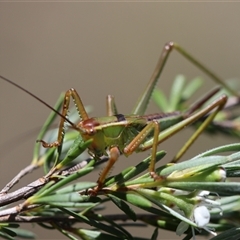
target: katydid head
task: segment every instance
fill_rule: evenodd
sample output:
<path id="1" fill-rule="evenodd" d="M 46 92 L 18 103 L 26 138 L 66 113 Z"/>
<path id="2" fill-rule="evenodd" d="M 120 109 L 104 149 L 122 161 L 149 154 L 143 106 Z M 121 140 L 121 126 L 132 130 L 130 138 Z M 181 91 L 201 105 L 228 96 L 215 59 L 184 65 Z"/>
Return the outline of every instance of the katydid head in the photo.
<path id="1" fill-rule="evenodd" d="M 95 118 L 90 118 L 86 120 L 84 120 L 79 122 L 77 126 L 79 132 L 83 140 L 86 141 L 91 139 L 92 141 L 88 148 L 89 149 L 89 153 L 94 156 L 102 156 L 104 152 L 105 154 L 106 145 L 104 139 L 104 135 L 102 131 L 98 131 L 100 130 L 96 127 L 100 126 L 100 125 L 99 121 Z"/>
<path id="2" fill-rule="evenodd" d="M 98 121 L 97 122 L 95 118 L 89 118 L 89 119 L 81 121 L 77 124 L 77 127 L 79 131 L 82 136 L 92 136 L 97 132 L 95 127 L 99 126 L 100 125 Z"/>

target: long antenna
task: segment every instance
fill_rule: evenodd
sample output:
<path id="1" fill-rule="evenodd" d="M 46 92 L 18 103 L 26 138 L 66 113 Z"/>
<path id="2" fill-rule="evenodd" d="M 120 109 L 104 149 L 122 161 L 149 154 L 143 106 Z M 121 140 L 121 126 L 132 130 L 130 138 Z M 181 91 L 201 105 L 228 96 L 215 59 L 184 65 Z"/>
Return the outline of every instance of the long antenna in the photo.
<path id="1" fill-rule="evenodd" d="M 20 89 L 34 98 L 40 102 L 53 111 L 61 117 L 65 119 L 73 128 L 77 130 L 78 129 L 74 123 L 73 123 L 68 119 L 64 116 L 51 106 L 35 95 L 26 89 L 22 87 L 16 83 L 0 75 L 0 78 L 9 83 Z"/>

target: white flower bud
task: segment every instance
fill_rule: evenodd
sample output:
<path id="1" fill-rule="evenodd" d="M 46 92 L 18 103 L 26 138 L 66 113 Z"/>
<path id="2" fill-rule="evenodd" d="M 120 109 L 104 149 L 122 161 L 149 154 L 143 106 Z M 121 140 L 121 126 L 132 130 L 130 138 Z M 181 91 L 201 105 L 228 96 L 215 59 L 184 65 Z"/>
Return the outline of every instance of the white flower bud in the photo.
<path id="1" fill-rule="evenodd" d="M 198 227 L 202 228 L 208 224 L 210 219 L 210 215 L 209 211 L 206 206 L 202 206 L 204 205 L 200 206 L 199 206 L 194 209 L 194 221 Z"/>

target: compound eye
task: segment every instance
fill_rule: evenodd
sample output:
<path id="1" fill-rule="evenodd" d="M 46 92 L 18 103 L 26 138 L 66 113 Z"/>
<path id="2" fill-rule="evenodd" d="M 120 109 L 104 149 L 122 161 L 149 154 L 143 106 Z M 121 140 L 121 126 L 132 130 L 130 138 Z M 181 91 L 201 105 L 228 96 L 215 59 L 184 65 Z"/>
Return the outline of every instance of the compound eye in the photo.
<path id="1" fill-rule="evenodd" d="M 88 134 L 90 135 L 94 135 L 96 131 L 95 130 L 94 128 L 90 128 L 89 130 L 88 128 Z"/>
<path id="2" fill-rule="evenodd" d="M 96 132 L 95 127 L 99 126 L 99 122 L 94 118 L 91 118 L 86 120 L 82 122 L 81 121 L 81 126 L 85 131 L 86 134 L 91 136 L 95 134 Z"/>

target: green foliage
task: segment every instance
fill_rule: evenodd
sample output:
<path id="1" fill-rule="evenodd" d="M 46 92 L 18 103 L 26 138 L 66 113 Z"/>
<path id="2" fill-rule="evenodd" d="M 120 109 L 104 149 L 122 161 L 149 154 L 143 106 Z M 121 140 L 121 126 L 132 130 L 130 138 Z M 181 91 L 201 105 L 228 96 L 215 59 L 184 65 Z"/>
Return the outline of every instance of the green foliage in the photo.
<path id="1" fill-rule="evenodd" d="M 200 229 L 202 234 L 210 233 L 212 228 L 217 232 L 222 232 L 212 240 L 225 239 L 236 239 L 240 238 L 238 219 L 240 211 L 240 184 L 236 179 L 240 174 L 240 143 L 234 143 L 212 149 L 180 163 L 161 165 L 156 169 L 157 176 L 151 177 L 147 171 L 151 158 L 139 159 L 139 163 L 135 166 L 129 166 L 119 173 L 106 179 L 103 187 L 95 197 L 91 189 L 97 186 L 97 177 L 91 182 L 85 180 L 85 176 L 92 172 L 98 164 L 95 159 L 87 159 L 86 150 L 90 142 L 84 142 L 75 132 L 67 131 L 61 148 L 55 149 L 39 149 L 39 143 L 35 147 L 33 160 L 25 172 L 43 166 L 45 176 L 16 191 L 9 193 L 10 188 L 4 188 L 0 194 L 0 203 L 3 207 L 0 211 L 0 237 L 7 239 L 34 239 L 34 234 L 20 228 L 16 222 L 36 222 L 42 227 L 51 231 L 56 230 L 62 233 L 68 239 L 137 239 L 145 239 L 132 235 L 124 226 L 142 223 L 155 227 L 154 233 L 149 233 L 149 239 L 158 239 L 158 233 L 163 229 L 175 231 L 179 234 L 186 234 L 185 240 L 192 236 L 192 229 Z M 163 92 L 156 91 L 153 96 L 162 111 L 186 111 L 189 99 L 202 84 L 202 80 L 196 78 L 187 85 L 184 76 L 178 76 L 173 86 L 169 101 Z M 230 108 L 224 108 L 206 131 L 220 134 L 224 133 L 239 139 L 239 117 L 228 113 L 234 109 L 239 106 L 233 103 Z M 48 130 L 56 114 L 51 113 L 38 136 L 39 140 L 44 136 L 51 142 L 52 135 L 56 136 L 56 129 L 49 134 Z M 195 214 L 200 207 L 212 216 L 207 225 L 199 222 Z M 123 214 L 114 213 L 106 215 L 104 211 L 107 207 L 108 202 L 112 202 Z M 165 151 L 158 151 L 156 158 L 156 163 L 165 157 Z M 17 201 L 22 201 L 17 207 L 9 207 L 8 204 Z M 62 95 L 55 107 L 59 109 L 62 102 Z M 79 227 L 77 223 L 86 223 L 85 228 Z M 140 214 L 136 209 L 143 209 L 145 214 Z M 226 122 L 235 123 L 226 127 Z M 236 100 L 233 95 L 229 98 Z M 201 233 L 194 230 L 196 235 Z M 71 119 L 76 118 L 70 115 Z"/>

